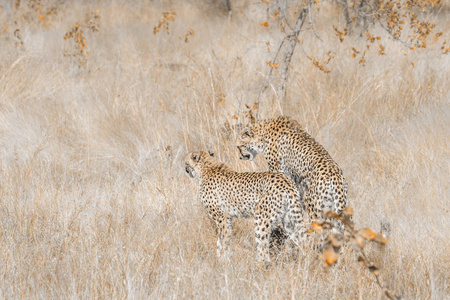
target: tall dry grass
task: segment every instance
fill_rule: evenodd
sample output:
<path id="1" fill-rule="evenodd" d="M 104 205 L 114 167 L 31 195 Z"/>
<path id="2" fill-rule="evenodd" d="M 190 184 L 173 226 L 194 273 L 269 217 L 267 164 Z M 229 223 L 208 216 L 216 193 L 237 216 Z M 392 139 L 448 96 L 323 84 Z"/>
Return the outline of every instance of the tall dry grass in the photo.
<path id="1" fill-rule="evenodd" d="M 401 46 L 387 41 L 387 56 L 369 55 L 365 68 L 355 63 L 347 46 L 363 42 L 354 37 L 344 46 L 339 45 L 330 26 L 335 20 L 324 18 L 318 22 L 323 42 L 305 32 L 293 59 L 286 102 L 279 101 L 271 89 L 260 97 L 269 61 L 281 36 L 277 30 L 258 25 L 266 18 L 263 6 L 242 1 L 230 19 L 213 5 L 196 5 L 194 1 L 162 1 L 135 3 L 97 1 L 66 3 L 58 7 L 58 14 L 40 23 L 39 15 L 24 3 L 18 10 L 0 9 L 5 18 L 0 36 L 0 179 L 0 298 L 247 298 L 366 299 L 382 297 L 380 290 L 369 273 L 356 262 L 352 251 L 346 251 L 337 267 L 328 270 L 317 263 L 311 243 L 305 243 L 297 260 L 282 252 L 277 262 L 263 270 L 254 261 L 254 249 L 251 220 L 235 222 L 231 260 L 224 264 L 217 260 L 215 253 L 216 233 L 196 197 L 195 183 L 186 176 L 182 163 L 187 152 L 196 149 L 210 149 L 217 152 L 221 160 L 240 170 L 266 170 L 261 157 L 252 163 L 240 163 L 234 144 L 234 126 L 245 121 L 248 107 L 259 101 L 259 107 L 254 113 L 263 118 L 284 114 L 294 117 L 328 150 L 342 168 L 349 183 L 349 202 L 355 209 L 356 226 L 378 229 L 381 221 L 388 220 L 391 225 L 391 241 L 384 249 L 373 247 L 367 253 L 381 269 L 381 276 L 392 290 L 408 299 L 445 299 L 450 295 L 449 209 L 450 147 L 449 57 L 440 56 L 436 46 L 404 55 Z M 63 35 L 97 8 L 101 17 L 98 32 L 85 31 L 86 44 L 89 50 L 85 65 L 79 67 L 79 60 L 63 55 L 74 46 Z M 322 58 L 331 49 L 335 54 L 330 74 L 326 75 L 312 65 L 305 55 Z M 168 34 L 163 31 L 153 36 L 153 28 L 166 10 L 174 10 L 177 14 Z M 443 15 L 436 20 L 444 33 L 450 26 Z M 190 29 L 195 30 L 187 44 L 182 37 Z M 271 41 L 272 54 L 267 53 L 266 41 Z M 20 40 L 13 33 L 18 27 L 21 33 Z"/>

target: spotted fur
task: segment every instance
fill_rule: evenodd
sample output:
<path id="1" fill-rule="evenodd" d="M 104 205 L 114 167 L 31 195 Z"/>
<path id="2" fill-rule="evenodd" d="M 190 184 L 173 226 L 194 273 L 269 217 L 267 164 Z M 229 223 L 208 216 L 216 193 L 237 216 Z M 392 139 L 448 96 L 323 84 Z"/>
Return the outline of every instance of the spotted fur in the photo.
<path id="1" fill-rule="evenodd" d="M 269 252 L 269 247 L 272 230 L 279 227 L 283 228 L 296 244 L 302 238 L 305 231 L 302 214 L 303 210 L 300 203 L 298 193 L 293 184 L 285 175 L 266 172 L 257 173 L 253 172 L 235 172 L 225 165 L 216 161 L 210 153 L 203 151 L 194 151 L 187 155 L 185 162 L 186 171 L 191 177 L 195 178 L 199 187 L 199 199 L 209 216 L 217 224 L 218 231 L 217 252 L 220 257 L 229 248 L 231 233 L 231 218 L 247 218 L 254 217 L 255 235 L 257 250 L 257 258 L 261 261 L 270 261 Z"/>
<path id="2" fill-rule="evenodd" d="M 298 190 L 302 194 L 310 219 L 322 219 L 322 212 L 328 210 L 340 212 L 347 206 L 347 185 L 342 171 L 326 150 L 305 131 L 301 127 L 295 120 L 286 117 L 260 121 L 247 128 L 243 128 L 238 144 L 240 158 L 246 160 L 253 160 L 257 154 L 263 154 L 268 164 L 270 172 L 282 172 L 294 181 Z M 338 224 L 340 231 L 343 225 Z"/>

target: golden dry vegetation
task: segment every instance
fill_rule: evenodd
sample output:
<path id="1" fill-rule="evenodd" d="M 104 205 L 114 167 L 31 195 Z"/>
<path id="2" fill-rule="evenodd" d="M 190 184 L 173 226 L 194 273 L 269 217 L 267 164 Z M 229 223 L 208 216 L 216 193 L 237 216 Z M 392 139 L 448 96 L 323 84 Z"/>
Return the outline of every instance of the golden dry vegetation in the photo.
<path id="1" fill-rule="evenodd" d="M 391 241 L 384 247 L 373 245 L 365 253 L 381 268 L 380 277 L 393 291 L 407 299 L 444 299 L 450 296 L 450 175 L 450 144 L 449 57 L 440 50 L 442 40 L 449 37 L 448 2 L 432 18 L 443 35 L 438 42 L 413 51 L 387 38 L 382 41 L 387 55 L 379 55 L 379 43 L 366 54 L 363 67 L 350 48 L 363 49 L 367 39 L 349 35 L 341 45 L 332 24 L 344 24 L 333 4 L 323 5 L 315 23 L 321 40 L 309 31 L 303 32 L 292 61 L 286 99 L 279 101 L 271 86 L 260 96 L 271 60 L 283 35 L 266 14 L 266 4 L 247 0 L 234 5 L 231 17 L 213 2 L 181 1 L 132 1 L 57 2 L 23 1 L 17 9 L 10 0 L 2 2 L 0 8 L 0 298 L 216 298 L 380 299 L 383 295 L 370 273 L 355 260 L 355 255 L 348 247 L 335 267 L 329 269 L 317 262 L 311 241 L 303 245 L 296 260 L 283 251 L 266 270 L 255 262 L 251 220 L 234 222 L 233 255 L 225 264 L 216 258 L 216 233 L 196 197 L 196 184 L 185 174 L 183 160 L 189 150 L 213 149 L 221 160 L 239 170 L 266 170 L 263 157 L 251 163 L 239 161 L 235 144 L 236 126 L 249 121 L 249 108 L 258 119 L 289 114 L 326 147 L 342 168 L 349 184 L 349 200 L 357 228 L 370 227 L 378 231 L 382 222 L 391 224 Z M 308 57 L 323 62 L 331 50 L 333 57 L 325 74 Z M 166 16 L 167 24 L 161 22 L 164 12 L 176 12 Z"/>

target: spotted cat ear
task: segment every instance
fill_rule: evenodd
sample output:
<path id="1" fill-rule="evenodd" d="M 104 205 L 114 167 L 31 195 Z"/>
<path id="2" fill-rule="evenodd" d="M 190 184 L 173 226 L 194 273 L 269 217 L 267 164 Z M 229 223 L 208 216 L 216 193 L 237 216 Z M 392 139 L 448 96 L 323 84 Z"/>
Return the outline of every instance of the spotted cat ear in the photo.
<path id="1" fill-rule="evenodd" d="M 192 156 L 192 160 L 196 162 L 198 162 L 200 158 L 200 153 L 198 152 L 193 152 Z"/>
<path id="2" fill-rule="evenodd" d="M 252 134 L 249 128 L 248 127 L 244 127 L 246 128 L 243 128 L 242 132 L 242 136 L 252 137 Z"/>
<path id="3" fill-rule="evenodd" d="M 216 156 L 214 155 L 216 154 L 212 151 L 208 151 L 209 155 L 212 157 Z"/>

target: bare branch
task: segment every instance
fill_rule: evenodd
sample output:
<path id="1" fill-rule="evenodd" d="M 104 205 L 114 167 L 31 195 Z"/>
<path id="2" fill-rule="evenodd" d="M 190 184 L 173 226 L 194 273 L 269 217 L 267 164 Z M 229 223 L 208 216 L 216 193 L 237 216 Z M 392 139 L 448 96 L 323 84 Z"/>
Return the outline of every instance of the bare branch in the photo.
<path id="1" fill-rule="evenodd" d="M 322 39 L 317 32 L 315 27 L 313 18 L 312 13 L 311 7 L 311 3 L 309 0 L 308 4 L 309 16 L 310 29 L 311 27 L 316 37 L 322 42 L 324 41 Z"/>
<path id="2" fill-rule="evenodd" d="M 293 32 L 287 37 L 288 41 L 288 45 L 285 54 L 284 52 L 283 65 L 281 75 L 281 81 L 278 88 L 278 94 L 279 98 L 284 99 L 286 92 L 286 85 L 289 73 L 289 68 L 290 62 L 298 40 L 297 38 L 302 27 L 304 23 L 306 15 L 308 14 L 309 8 L 308 6 L 305 6 L 300 13 L 294 28 Z"/>

